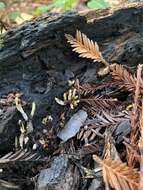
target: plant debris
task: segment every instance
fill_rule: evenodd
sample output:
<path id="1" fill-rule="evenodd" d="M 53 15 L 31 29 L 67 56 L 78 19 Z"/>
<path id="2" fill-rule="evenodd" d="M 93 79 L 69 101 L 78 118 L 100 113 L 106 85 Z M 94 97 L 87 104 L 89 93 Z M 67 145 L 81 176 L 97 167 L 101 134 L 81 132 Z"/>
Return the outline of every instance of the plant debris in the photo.
<path id="1" fill-rule="evenodd" d="M 139 64 L 134 74 L 122 65 L 117 63 L 110 63 L 104 58 L 97 43 L 90 39 L 78 29 L 74 38 L 71 34 L 65 34 L 65 38 L 73 50 L 73 53 L 78 54 L 81 59 L 91 59 L 93 63 L 104 67 L 96 72 L 97 78 L 101 79 L 101 83 L 91 82 L 87 83 L 82 81 L 80 75 L 73 75 L 73 80 L 64 81 L 61 85 L 66 85 L 65 90 L 53 98 L 53 105 L 52 109 L 56 111 L 58 119 L 56 121 L 47 108 L 47 113 L 41 120 L 41 128 L 35 127 L 33 120 L 40 116 L 35 115 L 37 109 L 36 102 L 32 102 L 32 106 L 25 102 L 23 105 L 22 93 L 12 93 L 9 95 L 1 97 L 0 104 L 3 113 L 11 104 L 15 106 L 18 113 L 17 131 L 15 135 L 15 145 L 12 152 L 7 152 L 1 156 L 0 161 L 2 172 L 0 173 L 3 185 L 8 181 L 12 184 L 16 184 L 15 187 L 19 188 L 19 175 L 9 181 L 4 175 L 8 173 L 7 164 L 10 169 L 10 163 L 16 163 L 28 161 L 43 162 L 45 166 L 37 164 L 36 169 L 32 167 L 32 170 L 26 178 L 22 177 L 25 182 L 28 178 L 30 184 L 32 177 L 38 181 L 38 187 L 42 188 L 49 187 L 45 181 L 47 178 L 50 184 L 57 184 L 58 178 L 63 186 L 62 179 L 59 169 L 66 177 L 65 181 L 69 184 L 68 177 L 68 171 L 74 183 L 74 175 L 78 175 L 76 179 L 79 183 L 79 175 L 81 176 L 80 187 L 83 186 L 81 190 L 91 190 L 95 179 L 99 182 L 100 188 L 120 190 L 134 190 L 143 188 L 143 103 L 142 99 L 143 91 L 142 66 Z M 108 82 L 102 79 L 109 77 Z M 58 177 L 55 173 L 59 170 Z M 70 164 L 70 170 L 66 169 Z M 62 186 L 58 184 L 58 189 Z M 14 172 L 13 168 L 9 170 Z M 52 170 L 52 178 L 50 173 Z M 37 179 L 37 175 L 41 176 Z"/>

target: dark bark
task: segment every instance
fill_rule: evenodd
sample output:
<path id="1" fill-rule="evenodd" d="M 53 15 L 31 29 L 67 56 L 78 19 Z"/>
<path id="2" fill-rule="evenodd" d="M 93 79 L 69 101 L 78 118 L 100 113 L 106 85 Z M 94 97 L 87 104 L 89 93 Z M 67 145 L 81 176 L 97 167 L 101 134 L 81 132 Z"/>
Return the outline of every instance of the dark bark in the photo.
<path id="1" fill-rule="evenodd" d="M 0 88 L 0 95 L 10 91 L 17 90 L 23 91 L 26 97 L 30 100 L 40 99 L 45 96 L 44 92 L 45 92 L 47 81 L 50 75 L 59 82 L 65 79 L 63 72 L 72 68 L 76 75 L 75 69 L 77 72 L 84 64 L 86 60 L 77 58 L 77 54 L 72 53 L 66 42 L 64 35 L 66 33 L 74 34 L 77 28 L 79 29 L 90 37 L 90 39 L 96 40 L 102 47 L 103 54 L 110 62 L 114 61 L 129 65 L 135 65 L 141 62 L 142 56 L 142 36 L 143 26 L 142 17 L 143 7 L 137 7 L 135 8 L 131 8 L 119 10 L 107 17 L 99 19 L 95 19 L 95 22 L 91 23 L 86 23 L 85 18 L 75 13 L 68 12 L 61 15 L 57 14 L 46 17 L 39 18 L 33 21 L 28 22 L 16 28 L 11 30 L 3 37 L 4 41 L 4 47 L 0 51 L 0 77 L 1 81 Z M 79 61 L 82 65 L 78 65 Z"/>
<path id="2" fill-rule="evenodd" d="M 79 173 L 77 169 L 69 162 L 68 156 L 64 155 L 66 156 L 61 155 L 61 156 L 55 158 L 53 162 L 51 163 L 51 167 L 47 169 L 41 171 L 38 180 L 36 190 L 63 190 L 61 189 L 68 190 L 73 190 L 78 189 L 79 182 L 80 178 L 79 177 Z"/>

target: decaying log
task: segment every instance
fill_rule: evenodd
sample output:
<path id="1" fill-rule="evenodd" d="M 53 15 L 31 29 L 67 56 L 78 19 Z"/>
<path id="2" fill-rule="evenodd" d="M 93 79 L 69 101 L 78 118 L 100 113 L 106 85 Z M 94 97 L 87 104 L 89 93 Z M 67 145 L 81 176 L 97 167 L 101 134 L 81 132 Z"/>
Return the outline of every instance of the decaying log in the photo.
<path id="1" fill-rule="evenodd" d="M 143 53 L 143 37 L 142 39 L 143 26 L 142 17 L 143 11 L 142 5 L 134 7 L 121 9 L 116 11 L 109 15 L 110 14 L 95 18 L 92 23 L 87 23 L 86 18 L 70 11 L 63 14 L 52 14 L 48 16 L 38 18 L 32 21 L 27 22 L 7 32 L 3 37 L 3 46 L 0 50 L 0 95 L 15 91 L 19 91 L 23 93 L 26 100 L 30 102 L 35 101 L 38 106 L 35 118 L 34 119 L 34 125 L 40 127 L 42 118 L 46 113 L 46 109 L 49 108 L 49 112 L 53 112 L 51 107 L 55 96 L 59 96 L 65 89 L 64 85 L 68 79 L 72 79 L 76 76 L 81 79 L 81 82 L 87 82 L 98 81 L 95 74 L 96 70 L 98 64 L 93 64 L 85 59 L 78 58 L 77 53 L 72 53 L 71 49 L 67 43 L 64 34 L 66 33 L 75 34 L 76 29 L 78 29 L 85 33 L 90 39 L 96 40 L 99 44 L 105 58 L 110 62 L 115 62 L 124 64 L 130 67 L 135 66 L 139 63 L 142 63 Z M 54 106 L 54 112 L 55 124 L 57 116 L 55 107 Z M 0 140 L 0 146 L 1 144 L 1 138 Z"/>
<path id="2" fill-rule="evenodd" d="M 66 33 L 74 34 L 77 28 L 86 34 L 90 38 L 98 42 L 102 50 L 104 55 L 110 62 L 114 62 L 114 61 L 129 65 L 135 65 L 141 62 L 142 56 L 142 31 L 143 25 L 142 20 L 143 6 L 138 6 L 136 7 L 122 9 L 114 12 L 110 15 L 95 19 L 93 23 L 87 23 L 85 18 L 75 13 L 67 12 L 61 15 L 58 14 L 50 15 L 46 17 L 41 17 L 32 21 L 25 23 L 18 27 L 9 31 L 3 38 L 3 46 L 0 50 L 0 77 L 1 81 L 0 88 L 0 95 L 13 90 L 19 90 L 24 92 L 26 97 L 29 97 L 31 100 L 36 99 L 41 99 L 46 96 L 45 94 L 47 81 L 50 75 L 54 74 L 53 78 L 61 81 L 64 80 L 64 76 L 63 72 L 70 69 L 75 73 L 84 66 L 85 60 L 83 59 L 78 59 L 76 54 L 71 52 L 71 50 L 67 44 L 64 35 Z M 80 62 L 82 66 L 76 66 Z"/>
<path id="3" fill-rule="evenodd" d="M 128 67 L 136 67 L 137 64 L 142 63 L 143 57 L 143 6 L 139 5 L 133 7 L 120 9 L 110 14 L 95 18 L 93 22 L 87 22 L 85 17 L 73 12 L 68 12 L 61 14 L 51 14 L 45 17 L 40 17 L 32 21 L 27 22 L 7 32 L 3 37 L 3 45 L 0 50 L 0 96 L 17 91 L 23 93 L 23 98 L 27 102 L 31 104 L 32 101 L 35 101 L 37 105 L 36 113 L 33 120 L 34 127 L 42 129 L 42 125 L 41 121 L 47 114 L 51 114 L 53 118 L 53 124 L 56 128 L 58 119 L 59 109 L 58 105 L 54 101 L 55 96 L 60 96 L 65 91 L 68 79 L 79 78 L 81 83 L 86 82 L 99 82 L 99 80 L 96 76 L 96 72 L 99 65 L 83 58 L 79 58 L 77 54 L 71 51 L 69 44 L 67 44 L 64 34 L 67 33 L 74 35 L 77 29 L 86 34 L 92 40 L 97 41 L 104 56 L 110 63 L 116 62 L 127 66 Z M 13 148 L 14 144 L 15 135 L 18 125 L 17 125 L 19 118 L 14 107 L 10 113 L 7 106 L 4 112 L 0 102 L 0 153 L 5 151 L 7 147 Z M 52 166 L 55 170 L 55 174 L 59 172 L 59 167 L 54 168 L 55 160 L 50 168 L 44 171 L 39 180 L 45 180 L 44 176 L 47 172 L 52 172 Z M 69 189 L 76 189 L 75 186 L 70 186 L 66 188 L 56 185 L 54 190 Z M 49 190 L 51 188 L 47 186 L 51 183 L 51 179 L 47 174 L 45 186 Z M 68 180 L 67 174 L 70 174 L 73 166 L 70 166 L 67 173 L 64 170 L 65 176 Z M 38 190 L 42 190 L 42 186 L 40 181 L 38 181 Z M 66 158 L 58 157 L 57 160 L 62 158 L 64 167 L 64 161 L 68 165 Z M 60 184 L 68 182 L 59 177 Z M 8 138 L 4 139 L 3 138 L 6 132 L 9 133 Z M 73 175 L 70 180 L 73 181 Z"/>

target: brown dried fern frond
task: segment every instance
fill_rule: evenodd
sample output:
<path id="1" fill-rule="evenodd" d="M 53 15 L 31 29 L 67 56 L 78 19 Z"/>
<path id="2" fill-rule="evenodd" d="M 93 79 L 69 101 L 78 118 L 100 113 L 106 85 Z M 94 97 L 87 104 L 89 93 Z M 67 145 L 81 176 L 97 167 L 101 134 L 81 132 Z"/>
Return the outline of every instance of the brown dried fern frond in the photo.
<path id="1" fill-rule="evenodd" d="M 128 166 L 132 166 L 134 161 L 137 165 L 138 162 L 139 164 L 141 160 L 141 157 L 139 153 L 139 147 L 137 145 L 129 143 L 127 138 L 124 138 L 125 141 L 122 143 L 125 145 L 127 154 L 127 158 Z"/>
<path id="2" fill-rule="evenodd" d="M 140 152 L 140 158 L 141 156 L 140 163 L 140 177 L 139 186 L 139 190 L 142 190 L 143 188 L 143 100 L 142 103 L 142 109 L 140 119 L 140 137 L 138 145 Z"/>
<path id="3" fill-rule="evenodd" d="M 116 83 L 117 83 L 119 87 L 125 89 L 130 92 L 134 92 L 136 85 L 136 77 L 132 76 L 133 75 L 129 73 L 122 65 L 118 64 L 113 64 L 111 65 L 110 66 L 110 70 L 112 71 L 111 75 L 112 73 L 112 77 L 115 82 Z"/>
<path id="4" fill-rule="evenodd" d="M 100 165 L 102 169 L 102 173 L 105 184 L 110 184 L 112 188 L 114 188 L 117 190 L 137 190 L 138 188 L 139 177 L 139 173 L 137 170 L 127 166 L 126 164 L 118 160 L 114 160 L 108 159 L 101 160 L 98 156 L 94 155 L 93 154 L 93 159 L 100 164 Z"/>
<path id="5" fill-rule="evenodd" d="M 127 121 L 129 121 L 129 116 L 124 113 L 118 113 L 118 115 L 113 114 L 109 112 L 101 111 L 99 112 L 101 113 L 97 113 L 97 110 L 93 118 L 86 121 L 84 126 L 82 126 L 77 134 L 77 139 L 81 141 L 87 142 L 91 143 L 90 142 L 94 141 L 97 136 L 102 137 L 100 138 L 105 138 L 102 130 L 102 133 L 101 130 L 106 127 L 107 128 L 112 127 L 113 132 L 114 131 L 112 135 L 114 135 L 112 136 L 118 140 L 116 141 L 118 141 L 122 140 L 122 136 L 126 135 L 126 132 L 128 131 L 120 131 L 120 133 L 118 133 L 113 129 L 117 129 L 119 125 L 119 124 L 124 123 Z"/>
<path id="6" fill-rule="evenodd" d="M 78 30 L 76 32 L 76 36 L 75 38 L 72 36 L 68 34 L 65 35 L 67 39 L 67 40 L 71 45 L 72 48 L 73 46 L 73 51 L 77 52 L 78 54 L 79 52 L 79 56 L 84 58 L 88 58 L 94 60 L 94 62 L 99 61 L 97 62 L 102 62 L 105 66 L 109 67 L 109 63 L 104 59 L 99 49 L 99 47 L 97 43 L 92 41 L 92 40 L 89 39 L 86 35 L 82 33 Z"/>
<path id="7" fill-rule="evenodd" d="M 85 103 L 89 106 L 91 107 L 95 107 L 97 109 L 104 109 L 102 110 L 112 108 L 117 106 L 117 102 L 118 100 L 113 98 L 109 98 L 97 95 L 95 96 L 84 99 L 81 99 L 80 101 Z"/>
<path id="8" fill-rule="evenodd" d="M 40 155 L 36 154 L 38 153 L 33 153 L 24 149 L 23 151 L 22 149 L 15 152 L 16 153 L 11 152 L 0 158 L 0 164 L 5 164 L 10 162 L 19 161 L 31 161 L 40 159 Z"/>
<path id="9" fill-rule="evenodd" d="M 140 100 L 141 88 L 140 81 L 142 81 L 141 75 L 142 71 L 142 67 L 139 63 L 137 70 L 136 85 L 135 83 L 134 98 L 133 107 L 130 118 L 131 122 L 131 129 L 132 127 L 131 134 L 131 139 L 130 139 L 132 143 L 137 143 L 138 136 L 137 134 L 137 139 L 134 139 L 136 133 L 140 134 L 139 133 L 139 124 L 140 110 L 141 112 L 140 107 Z"/>
<path id="10" fill-rule="evenodd" d="M 77 30 L 75 39 L 73 36 L 72 36 L 68 34 L 65 35 L 67 39 L 67 40 L 71 45 L 72 48 L 73 46 L 73 51 L 77 52 L 78 53 L 80 57 L 87 58 L 89 58 L 95 61 L 97 61 L 103 63 L 111 72 L 112 70 L 112 77 L 114 81 L 115 84 L 119 86 L 119 88 L 125 89 L 126 90 L 130 92 L 134 92 L 136 85 L 136 77 L 134 76 L 130 73 L 121 65 L 117 64 L 113 64 L 111 65 L 103 58 L 102 54 L 99 49 L 97 42 L 93 42 L 93 40 L 91 40 L 84 34 Z M 143 80 L 140 81 L 141 94 L 143 94 Z"/>
<path id="11" fill-rule="evenodd" d="M 90 95 L 90 96 L 97 92 L 98 90 L 102 90 L 108 88 L 113 88 L 114 87 L 114 83 L 111 81 L 112 82 L 107 82 L 102 84 L 98 84 L 100 85 L 86 83 L 82 85 L 79 85 L 78 88 L 76 88 L 80 95 L 85 96 Z"/>
<path id="12" fill-rule="evenodd" d="M 86 84 L 80 85 L 79 86 L 78 90 L 79 94 L 85 96 L 89 94 L 92 95 L 95 93 L 97 89 L 96 90 L 97 86 L 98 85 L 94 85 L 87 83 Z"/>

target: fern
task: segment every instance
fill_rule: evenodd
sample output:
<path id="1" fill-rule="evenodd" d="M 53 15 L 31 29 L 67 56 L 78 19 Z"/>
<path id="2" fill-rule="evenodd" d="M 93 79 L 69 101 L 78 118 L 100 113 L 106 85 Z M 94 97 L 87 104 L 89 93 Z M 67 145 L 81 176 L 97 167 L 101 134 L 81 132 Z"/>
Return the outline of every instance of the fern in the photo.
<path id="1" fill-rule="evenodd" d="M 93 107 L 101 109 L 109 109 L 109 107 L 115 107 L 116 104 L 117 106 L 117 99 L 109 98 L 108 98 L 101 96 L 97 95 L 97 96 L 90 97 L 86 99 L 81 99 L 81 102 L 84 102 L 90 106 Z"/>
<path id="2" fill-rule="evenodd" d="M 99 49 L 97 42 L 93 42 L 93 40 L 91 40 L 84 34 L 77 30 L 75 38 L 72 36 L 68 34 L 65 35 L 67 39 L 74 51 L 78 53 L 80 57 L 92 59 L 95 63 L 97 61 L 103 63 L 106 67 L 108 72 L 108 67 L 111 72 L 114 83 L 121 88 L 122 88 L 130 92 L 134 92 L 136 85 L 136 77 L 131 74 L 121 65 L 115 63 L 110 65 L 103 57 L 102 54 Z M 143 93 L 143 83 L 142 79 L 140 83 L 141 93 Z M 108 73 L 107 71 L 106 75 Z M 104 77 L 104 74 L 103 75 Z"/>
<path id="3" fill-rule="evenodd" d="M 101 160 L 98 156 L 94 155 L 93 154 L 93 159 L 100 164 L 100 165 L 102 169 L 102 173 L 105 184 L 110 184 L 112 188 L 114 188 L 117 190 L 137 190 L 138 188 L 139 177 L 139 173 L 137 170 L 127 166 L 126 164 L 118 160 L 114 160 L 108 159 Z"/>
<path id="4" fill-rule="evenodd" d="M 111 65 L 110 66 L 110 70 L 113 72 L 111 73 L 112 75 L 113 80 L 117 83 L 118 86 L 119 84 L 120 88 L 123 88 L 127 90 L 127 91 L 134 92 L 136 85 L 136 78 L 131 75 L 122 65 L 117 64 L 113 64 Z"/>
<path id="5" fill-rule="evenodd" d="M 88 38 L 87 37 L 86 35 L 82 33 L 81 33 L 78 29 L 76 33 L 76 38 L 72 38 L 74 37 L 68 34 L 65 35 L 67 39 L 67 41 L 72 45 L 70 46 L 74 48 L 73 51 L 74 51 L 80 54 L 79 55 L 79 56 L 85 58 L 89 58 L 93 60 L 95 61 L 93 62 L 99 61 L 97 62 L 102 62 L 105 66 L 109 67 L 109 63 L 107 62 L 106 62 L 101 53 L 99 50 L 99 47 L 97 43 L 95 42 L 94 42 Z"/>

